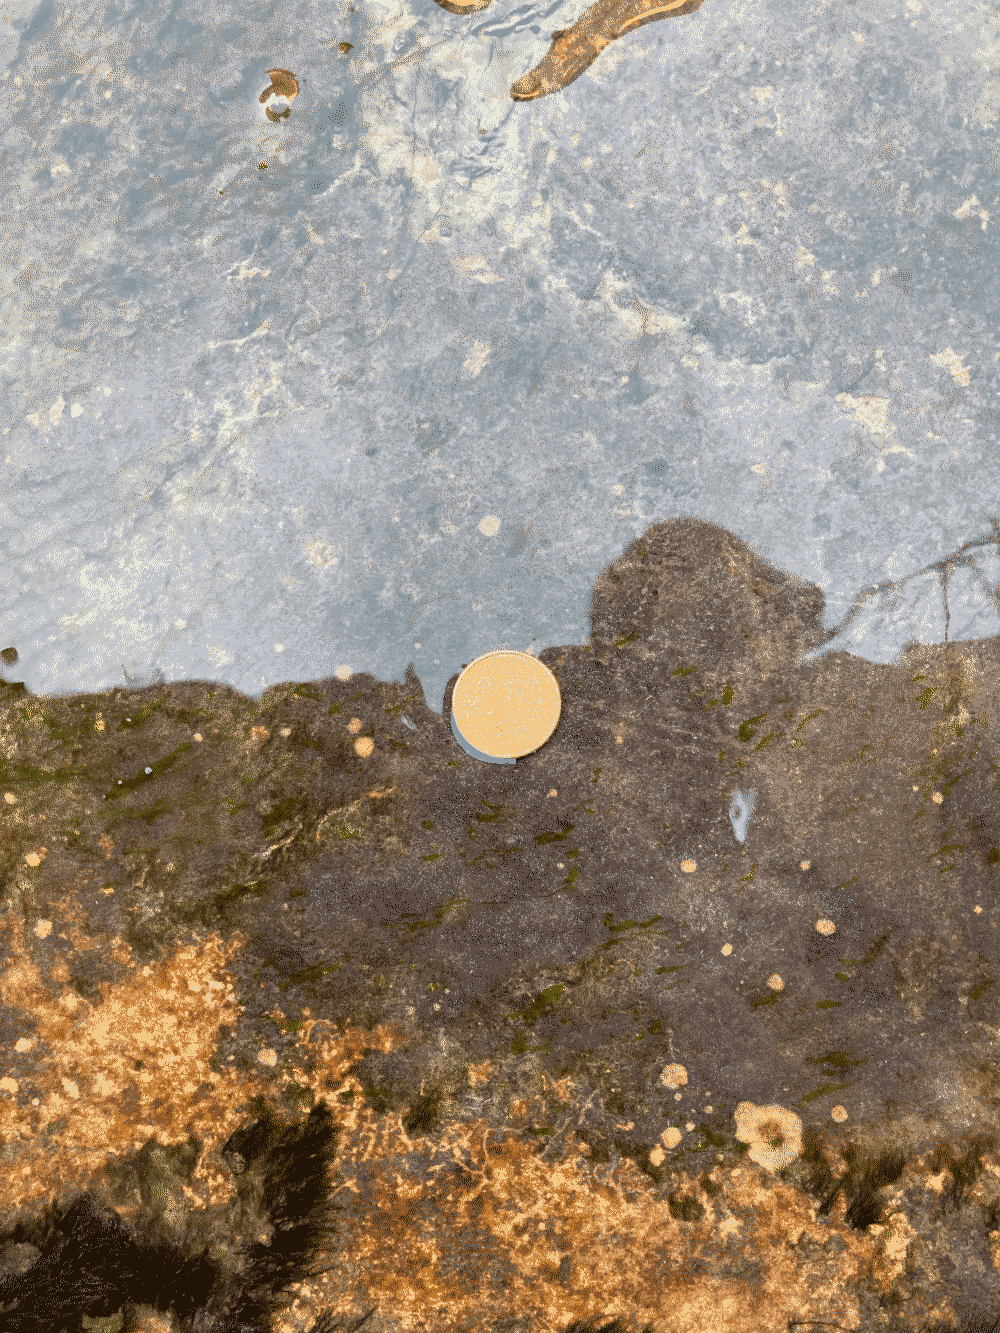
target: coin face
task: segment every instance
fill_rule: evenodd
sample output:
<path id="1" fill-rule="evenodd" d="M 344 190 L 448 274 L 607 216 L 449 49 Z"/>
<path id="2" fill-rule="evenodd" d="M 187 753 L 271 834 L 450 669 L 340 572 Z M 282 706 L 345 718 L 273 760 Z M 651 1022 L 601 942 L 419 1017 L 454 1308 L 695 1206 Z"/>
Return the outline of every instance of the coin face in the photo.
<path id="1" fill-rule="evenodd" d="M 558 683 L 550 670 L 530 654 L 512 650 L 499 650 L 479 657 L 465 668 L 454 687 L 452 705 L 454 721 L 470 745 L 488 755 L 498 758 L 518 758 L 535 751 L 553 735 L 561 713 L 561 698 Z"/>

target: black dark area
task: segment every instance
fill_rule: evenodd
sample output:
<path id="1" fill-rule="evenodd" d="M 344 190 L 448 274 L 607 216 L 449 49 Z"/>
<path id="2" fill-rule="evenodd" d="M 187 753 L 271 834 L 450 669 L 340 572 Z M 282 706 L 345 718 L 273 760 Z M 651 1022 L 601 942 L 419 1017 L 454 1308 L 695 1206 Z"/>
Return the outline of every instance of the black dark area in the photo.
<path id="1" fill-rule="evenodd" d="M 50 1204 L 36 1220 L 20 1222 L 0 1236 L 0 1325 L 6 1333 L 82 1333 L 84 1319 L 124 1313 L 123 1333 L 134 1323 L 137 1310 L 145 1305 L 176 1316 L 187 1333 L 267 1333 L 291 1286 L 312 1276 L 316 1252 L 333 1227 L 329 1167 L 335 1153 L 336 1127 L 327 1105 L 320 1101 L 303 1121 L 285 1122 L 260 1098 L 251 1103 L 251 1119 L 228 1139 L 222 1153 L 237 1177 L 239 1206 L 230 1228 L 220 1236 L 202 1235 L 196 1226 L 181 1238 L 170 1238 L 158 1205 L 170 1180 L 189 1179 L 202 1147 L 196 1140 L 166 1150 L 152 1142 L 108 1174 L 111 1188 L 137 1193 L 142 1203 L 133 1226 L 88 1191 L 64 1204 Z M 270 1232 L 268 1243 L 248 1238 L 263 1226 Z"/>

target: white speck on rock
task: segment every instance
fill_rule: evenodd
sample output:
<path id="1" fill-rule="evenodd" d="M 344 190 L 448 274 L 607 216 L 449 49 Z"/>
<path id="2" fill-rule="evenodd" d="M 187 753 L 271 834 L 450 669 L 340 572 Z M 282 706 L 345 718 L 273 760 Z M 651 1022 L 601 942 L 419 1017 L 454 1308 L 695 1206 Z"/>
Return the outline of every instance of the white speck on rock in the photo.
<path id="1" fill-rule="evenodd" d="M 736 838 L 741 844 L 745 843 L 749 823 L 756 809 L 757 799 L 756 790 L 752 789 L 748 791 L 735 790 L 728 813 Z"/>

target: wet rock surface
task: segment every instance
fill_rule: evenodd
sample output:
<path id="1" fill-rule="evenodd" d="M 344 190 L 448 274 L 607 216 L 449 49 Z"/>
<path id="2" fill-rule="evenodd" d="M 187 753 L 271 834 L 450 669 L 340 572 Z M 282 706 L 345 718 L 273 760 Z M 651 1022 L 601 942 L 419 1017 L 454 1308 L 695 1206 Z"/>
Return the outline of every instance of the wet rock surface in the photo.
<path id="1" fill-rule="evenodd" d="M 997 640 L 909 648 L 896 665 L 873 665 L 836 651 L 799 665 L 799 655 L 824 644 L 821 593 L 772 568 L 723 528 L 680 520 L 650 528 L 603 574 L 593 593 L 591 642 L 541 654 L 561 684 L 563 715 L 550 743 L 511 767 L 479 763 L 457 746 L 445 717 L 430 711 L 412 667 L 402 685 L 361 676 L 283 685 L 255 700 L 209 682 L 179 682 L 89 696 L 35 697 L 9 680 L 0 689 L 0 871 L 4 886 L 0 1111 L 4 1178 L 0 1302 L 19 1329 L 48 1244 L 38 1221 L 47 1205 L 112 1208 L 140 1247 L 155 1235 L 188 1259 L 215 1253 L 206 1298 L 195 1282 L 175 1327 L 224 1327 L 235 1275 L 259 1263 L 254 1326 L 306 1330 L 324 1311 L 380 1329 L 499 1327 L 504 1320 L 555 1333 L 578 1319 L 620 1316 L 627 1329 L 950 1328 L 997 1316 L 1000 1219 L 997 1071 Z M 249 1194 L 245 1155 L 224 1151 L 234 1133 L 301 1141 L 324 1104 L 333 1115 L 330 1186 L 309 1187 L 336 1207 L 315 1222 L 317 1246 L 268 1269 L 255 1245 L 275 1245 L 269 1198 L 295 1151 Z M 166 1298 L 126 1299 L 113 1284 L 87 1318 L 153 1319 Z M 313 1147 L 300 1177 L 324 1180 Z"/>

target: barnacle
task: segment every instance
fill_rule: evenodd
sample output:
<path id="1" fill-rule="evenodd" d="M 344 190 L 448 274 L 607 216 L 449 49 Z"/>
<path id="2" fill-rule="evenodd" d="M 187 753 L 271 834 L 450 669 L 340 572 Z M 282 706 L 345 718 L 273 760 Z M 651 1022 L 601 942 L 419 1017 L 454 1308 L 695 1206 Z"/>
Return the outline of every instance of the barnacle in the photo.
<path id="1" fill-rule="evenodd" d="M 737 1124 L 736 1137 L 739 1141 L 750 1145 L 749 1160 L 771 1171 L 777 1171 L 793 1162 L 802 1151 L 802 1120 L 796 1113 L 778 1105 L 759 1106 L 744 1100 L 737 1105 L 734 1115 Z"/>

